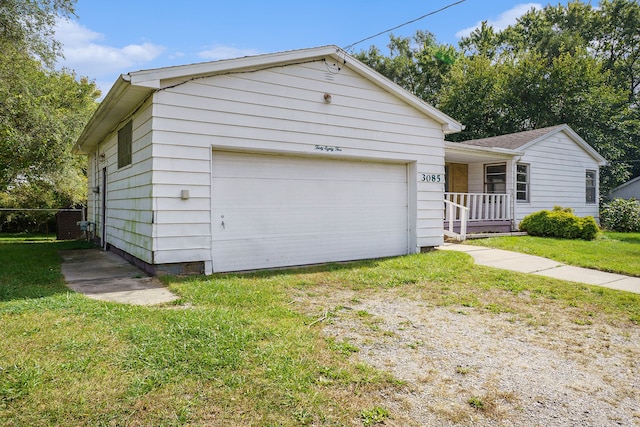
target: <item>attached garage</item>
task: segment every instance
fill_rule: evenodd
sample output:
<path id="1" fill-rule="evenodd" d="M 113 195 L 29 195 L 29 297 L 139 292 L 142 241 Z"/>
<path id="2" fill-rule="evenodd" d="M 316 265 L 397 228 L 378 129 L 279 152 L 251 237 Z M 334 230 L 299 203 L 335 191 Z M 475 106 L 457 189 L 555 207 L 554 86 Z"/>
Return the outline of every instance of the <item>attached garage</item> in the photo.
<path id="1" fill-rule="evenodd" d="M 406 164 L 342 160 L 276 155 L 254 154 L 214 151 L 212 159 L 212 229 L 213 271 L 230 271 L 287 266 L 408 254 L 410 250 L 409 243 L 407 169 Z"/>
<path id="2" fill-rule="evenodd" d="M 87 214 L 99 232 L 96 238 L 102 245 L 128 257 L 152 273 L 211 272 L 239 271 L 401 255 L 443 244 L 444 134 L 461 130 L 461 124 L 402 89 L 334 45 L 317 48 L 127 73 L 117 80 L 80 136 L 76 149 L 88 155 L 89 202 Z"/>

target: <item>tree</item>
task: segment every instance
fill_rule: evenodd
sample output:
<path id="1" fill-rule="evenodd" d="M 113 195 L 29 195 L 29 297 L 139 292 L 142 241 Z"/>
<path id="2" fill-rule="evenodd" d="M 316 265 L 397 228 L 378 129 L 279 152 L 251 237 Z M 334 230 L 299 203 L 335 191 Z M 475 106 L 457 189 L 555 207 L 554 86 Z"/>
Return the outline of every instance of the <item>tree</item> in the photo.
<path id="1" fill-rule="evenodd" d="M 95 84 L 86 78 L 78 78 L 72 71 L 52 69 L 60 53 L 60 45 L 52 36 L 56 18 L 73 16 L 75 0 L 1 0 L 0 5 L 0 194 L 0 205 L 4 207 L 43 208 L 65 207 L 84 203 L 86 178 L 83 161 L 73 156 L 70 149 L 97 105 L 95 100 L 101 95 Z"/>
<path id="2" fill-rule="evenodd" d="M 427 102 L 435 103 L 437 97 L 445 76 L 460 56 L 459 52 L 452 46 L 437 43 L 433 34 L 427 31 L 417 31 L 412 38 L 397 37 L 391 34 L 388 47 L 390 51 L 390 57 L 385 57 L 377 47 L 371 46 L 367 52 L 361 51 L 354 56 L 410 92 L 415 94 Z"/>
<path id="3" fill-rule="evenodd" d="M 640 175 L 640 31 L 640 3 L 633 0 L 602 0 L 597 8 L 579 1 L 570 1 L 567 5 L 547 6 L 541 10 L 532 10 L 520 18 L 517 23 L 501 32 L 498 37 L 502 51 L 517 54 L 525 52 L 535 52 L 545 58 L 549 66 L 553 67 L 558 58 L 588 56 L 599 63 L 601 72 L 606 74 L 606 80 L 597 79 L 602 86 L 592 91 L 605 95 L 605 105 L 598 106 L 597 98 L 591 97 L 586 102 L 574 96 L 573 100 L 589 104 L 591 113 L 582 116 L 574 115 L 573 119 L 591 123 L 586 126 L 571 124 L 611 162 L 604 175 L 603 189 L 620 184 L 630 177 Z M 612 91 L 623 92 L 627 100 L 619 99 L 618 109 L 606 104 L 612 100 L 609 95 Z M 472 42 L 463 39 L 461 44 Z M 590 140 L 587 136 L 595 138 Z"/>
<path id="4" fill-rule="evenodd" d="M 368 64 L 405 88 L 466 125 L 464 132 L 448 136 L 452 140 L 459 141 L 492 136 L 567 123 L 611 163 L 603 170 L 601 193 L 635 175 L 640 175 L 640 45 L 640 4 L 633 0 L 603 0 L 597 8 L 580 1 L 574 0 L 565 5 L 547 6 L 541 10 L 532 9 L 519 18 L 515 24 L 498 32 L 486 22 L 458 43 L 461 50 L 449 52 L 450 62 L 438 61 L 433 52 L 441 46 L 431 37 L 420 43 L 426 33 L 418 32 L 412 39 L 391 37 L 389 58 L 374 47 L 359 56 Z"/>
<path id="5" fill-rule="evenodd" d="M 74 9 L 76 0 L 3 0 L 0 4 L 0 47 L 2 52 L 9 51 L 40 60 L 49 68 L 53 67 L 55 60 L 59 57 L 61 48 L 60 43 L 54 39 L 54 27 L 56 19 L 60 17 L 69 18 L 75 14 Z"/>

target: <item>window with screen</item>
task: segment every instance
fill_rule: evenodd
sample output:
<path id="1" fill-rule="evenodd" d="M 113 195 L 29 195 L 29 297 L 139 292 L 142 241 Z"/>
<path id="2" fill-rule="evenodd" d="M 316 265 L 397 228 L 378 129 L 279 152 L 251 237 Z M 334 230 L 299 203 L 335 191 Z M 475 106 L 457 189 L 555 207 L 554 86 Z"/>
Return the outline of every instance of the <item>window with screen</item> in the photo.
<path id="1" fill-rule="evenodd" d="M 529 165 L 519 163 L 516 167 L 516 200 L 519 202 L 529 202 Z"/>
<path id="2" fill-rule="evenodd" d="M 596 203 L 596 171 L 592 170 L 586 170 L 586 203 L 591 204 Z"/>
<path id="3" fill-rule="evenodd" d="M 506 194 L 506 163 L 501 164 L 485 165 L 485 192 L 492 194 Z"/>
<path id="4" fill-rule="evenodd" d="M 131 164 L 132 162 L 132 122 L 130 119 L 118 132 L 118 168 L 121 168 Z"/>

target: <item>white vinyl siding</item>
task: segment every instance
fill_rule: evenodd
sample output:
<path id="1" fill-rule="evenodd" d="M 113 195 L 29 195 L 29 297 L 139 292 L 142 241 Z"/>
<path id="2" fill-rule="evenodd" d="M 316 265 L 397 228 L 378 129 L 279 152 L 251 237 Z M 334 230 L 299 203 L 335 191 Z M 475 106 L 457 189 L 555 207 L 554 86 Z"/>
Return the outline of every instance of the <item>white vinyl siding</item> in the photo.
<path id="1" fill-rule="evenodd" d="M 529 204 L 515 203 L 516 219 L 518 223 L 528 214 L 541 210 L 550 210 L 556 205 L 572 208 L 577 216 L 593 216 L 597 219 L 599 214 L 597 203 L 586 203 L 585 170 L 593 170 L 596 174 L 596 202 L 597 198 L 598 167 L 597 162 L 568 136 L 564 132 L 559 132 L 548 137 L 527 148 L 521 162 L 529 164 Z"/>
<path id="2" fill-rule="evenodd" d="M 89 201 L 98 233 L 106 223 L 106 243 L 150 264 L 205 262 L 205 271 L 210 272 L 220 256 L 234 250 L 221 239 L 217 214 L 220 206 L 233 206 L 234 196 L 244 203 L 254 203 L 262 193 L 271 195 L 261 205 L 280 199 L 275 214 L 265 217 L 266 228 L 248 218 L 248 210 L 239 213 L 246 237 L 258 243 L 241 245 L 243 252 L 259 261 L 264 254 L 257 246 L 264 233 L 271 231 L 270 244 L 280 238 L 284 227 L 295 228 L 297 234 L 285 243 L 287 263 L 255 262 L 236 256 L 226 269 L 239 269 L 375 257 L 418 252 L 422 248 L 443 244 L 442 209 L 443 183 L 418 182 L 419 173 L 444 174 L 443 125 L 425 112 L 417 103 L 356 66 L 329 70 L 323 60 L 198 77 L 188 81 L 154 81 L 152 72 L 147 84 L 164 87 L 144 95 L 149 97 L 102 139 L 90 157 L 90 181 L 104 189 L 100 180 L 103 166 L 107 169 L 106 218 L 102 219 L 101 193 Z M 280 167 L 266 168 L 284 174 L 268 185 L 257 178 L 218 182 L 216 155 L 238 155 L 247 161 L 236 170 L 250 177 L 252 160 L 278 158 Z M 131 123 L 130 156 L 118 140 L 118 131 Z M 313 194 L 322 194 L 324 182 L 337 199 L 326 198 L 319 207 Z M 316 178 L 300 182 L 298 177 L 306 170 Z M 131 86 L 124 96 L 133 96 L 140 87 Z M 314 245 L 307 258 L 303 257 L 308 244 Z M 325 103 L 324 94 L 331 94 L 331 103 Z M 329 181 L 321 180 L 322 173 L 329 173 Z M 295 198 L 284 197 L 281 193 L 301 195 Z M 321 234 L 316 223 L 325 221 Z M 218 185 L 228 185 L 221 194 Z"/>
<path id="3" fill-rule="evenodd" d="M 119 168 L 118 136 L 121 132 L 114 132 L 96 148 L 98 153 L 104 153 L 104 159 L 99 156 L 90 158 L 93 179 L 97 186 L 99 182 L 101 193 L 105 188 L 105 183 L 101 182 L 102 168 L 107 167 L 106 200 L 106 242 L 150 264 L 153 259 L 153 224 L 151 138 L 151 105 L 148 101 L 129 121 L 131 128 L 131 147 L 130 164 Z M 90 195 L 92 212 L 89 213 L 89 220 L 96 220 L 96 235 L 100 238 L 103 224 L 102 211 L 102 194 L 98 194 L 94 204 L 92 195 Z"/>
<path id="4" fill-rule="evenodd" d="M 230 150 L 374 162 L 394 162 L 408 165 L 409 209 L 410 253 L 424 246 L 442 245 L 442 184 L 417 183 L 417 172 L 444 173 L 443 133 L 440 125 L 420 112 L 347 68 L 336 74 L 330 73 L 322 62 L 274 68 L 250 73 L 238 73 L 199 79 L 154 94 L 153 116 L 154 141 L 153 152 L 155 205 L 167 208 L 157 210 L 155 221 L 155 263 L 166 263 L 211 259 L 211 208 L 216 202 L 210 198 L 211 173 L 210 164 L 211 150 Z M 190 190 L 189 200 L 180 200 L 181 189 Z M 324 103 L 324 92 L 333 95 L 331 104 Z"/>

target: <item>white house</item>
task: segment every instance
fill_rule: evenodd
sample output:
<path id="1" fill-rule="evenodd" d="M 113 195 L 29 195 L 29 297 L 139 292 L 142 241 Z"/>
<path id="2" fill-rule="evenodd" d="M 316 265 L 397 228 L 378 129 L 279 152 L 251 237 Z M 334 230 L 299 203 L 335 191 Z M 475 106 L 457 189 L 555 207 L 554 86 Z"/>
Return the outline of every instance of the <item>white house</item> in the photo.
<path id="1" fill-rule="evenodd" d="M 95 224 L 96 241 L 155 273 L 235 271 L 410 254 L 443 244 L 443 203 L 445 160 L 444 134 L 462 130 L 461 124 L 391 82 L 333 45 L 310 49 L 134 72 L 122 75 L 113 86 L 75 144 L 77 152 L 88 154 L 89 201 L 87 218 Z M 470 175 L 476 171 L 475 163 L 469 165 Z M 513 160 L 506 163 L 515 171 Z"/>
<path id="2" fill-rule="evenodd" d="M 610 192 L 609 197 L 612 199 L 622 198 L 623 199 L 633 199 L 640 200 L 640 176 L 630 180 L 623 184 L 615 188 Z"/>
<path id="3" fill-rule="evenodd" d="M 572 208 L 577 216 L 592 216 L 599 220 L 599 167 L 606 165 L 606 160 L 567 125 L 556 126 L 494 137 L 467 141 L 461 143 L 447 142 L 445 146 L 446 178 L 446 199 L 468 208 L 469 220 L 468 231 L 503 231 L 516 230 L 519 223 L 526 215 L 541 210 L 549 210 L 558 205 Z M 455 219 L 461 217 L 458 211 Z"/>

